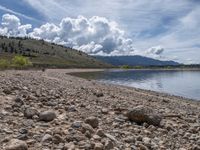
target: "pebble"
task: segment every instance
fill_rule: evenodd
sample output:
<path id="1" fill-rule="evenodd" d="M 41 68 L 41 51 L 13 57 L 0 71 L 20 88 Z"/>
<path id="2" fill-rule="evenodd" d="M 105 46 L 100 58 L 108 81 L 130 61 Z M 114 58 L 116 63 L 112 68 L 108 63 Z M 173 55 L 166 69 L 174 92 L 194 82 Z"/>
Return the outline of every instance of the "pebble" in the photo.
<path id="1" fill-rule="evenodd" d="M 76 121 L 72 123 L 71 127 L 74 128 L 81 128 L 82 126 L 82 121 Z"/>
<path id="2" fill-rule="evenodd" d="M 75 150 L 75 146 L 73 142 L 69 142 L 71 143 L 66 143 L 63 148 L 63 150 Z"/>
<path id="3" fill-rule="evenodd" d="M 103 144 L 99 143 L 95 143 L 94 150 L 103 150 L 104 148 Z"/>
<path id="4" fill-rule="evenodd" d="M 96 132 L 97 135 L 101 137 L 104 137 L 105 135 L 103 130 L 102 129 L 98 129 Z"/>
<path id="5" fill-rule="evenodd" d="M 105 145 L 105 150 L 110 150 L 114 148 L 114 143 L 110 140 L 106 140 Z"/>
<path id="6" fill-rule="evenodd" d="M 89 124 L 90 125 L 94 128 L 97 128 L 99 123 L 99 122 L 98 118 L 97 118 L 93 116 L 86 118 L 85 123 Z"/>
<path id="7" fill-rule="evenodd" d="M 91 125 L 84 123 L 82 125 L 82 131 L 83 133 L 87 131 L 91 132 L 89 133 L 94 133 L 95 132 Z"/>
<path id="8" fill-rule="evenodd" d="M 93 135 L 92 139 L 93 138 L 95 140 L 101 140 L 101 137 L 97 135 Z"/>
<path id="9" fill-rule="evenodd" d="M 141 144 L 139 146 L 140 150 L 148 150 L 148 149 L 145 145 Z"/>
<path id="10" fill-rule="evenodd" d="M 41 142 L 47 142 L 52 141 L 53 137 L 49 134 L 45 134 L 42 138 Z"/>
<path id="11" fill-rule="evenodd" d="M 133 136 L 129 136 L 124 139 L 124 141 L 128 143 L 135 143 L 135 137 Z"/>
<path id="12" fill-rule="evenodd" d="M 38 113 L 36 109 L 32 108 L 26 108 L 26 110 L 24 112 L 24 116 L 28 119 L 32 119 L 34 115 L 37 115 Z"/>

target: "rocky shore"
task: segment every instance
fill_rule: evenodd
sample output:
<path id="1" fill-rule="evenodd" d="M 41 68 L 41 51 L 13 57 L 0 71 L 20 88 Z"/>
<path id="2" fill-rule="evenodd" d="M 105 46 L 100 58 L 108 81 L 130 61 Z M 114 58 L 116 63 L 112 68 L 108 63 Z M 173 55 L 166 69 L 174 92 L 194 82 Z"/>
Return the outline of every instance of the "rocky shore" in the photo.
<path id="1" fill-rule="evenodd" d="M 45 72 L 39 71 L 0 71 L 0 149 L 5 150 L 113 150 L 193 150 L 200 150 L 200 103 L 177 97 L 148 91 L 105 84 L 94 81 L 83 79 L 69 75 L 68 73 L 78 71 L 88 71 L 86 70 L 70 70 L 46 70 Z"/>

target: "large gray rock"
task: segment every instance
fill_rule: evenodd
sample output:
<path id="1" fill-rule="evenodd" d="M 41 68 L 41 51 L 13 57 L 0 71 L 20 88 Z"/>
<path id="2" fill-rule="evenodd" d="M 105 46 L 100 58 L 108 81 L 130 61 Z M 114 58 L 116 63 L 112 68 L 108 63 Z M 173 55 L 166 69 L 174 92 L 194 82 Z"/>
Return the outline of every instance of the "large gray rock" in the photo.
<path id="1" fill-rule="evenodd" d="M 56 113 L 53 111 L 43 111 L 45 112 L 41 112 L 39 115 L 39 120 L 47 122 L 49 122 L 55 119 L 56 117 Z"/>
<path id="2" fill-rule="evenodd" d="M 139 124 L 141 124 L 145 122 L 151 125 L 158 126 L 159 126 L 162 119 L 162 117 L 156 114 L 153 110 L 148 107 L 142 106 L 138 106 L 128 111 L 126 115 L 127 115 L 128 119 L 135 122 Z"/>
<path id="3" fill-rule="evenodd" d="M 28 146 L 27 146 L 26 142 L 16 139 L 11 139 L 9 143 L 8 142 L 8 146 L 4 149 L 9 150 L 28 150 Z"/>

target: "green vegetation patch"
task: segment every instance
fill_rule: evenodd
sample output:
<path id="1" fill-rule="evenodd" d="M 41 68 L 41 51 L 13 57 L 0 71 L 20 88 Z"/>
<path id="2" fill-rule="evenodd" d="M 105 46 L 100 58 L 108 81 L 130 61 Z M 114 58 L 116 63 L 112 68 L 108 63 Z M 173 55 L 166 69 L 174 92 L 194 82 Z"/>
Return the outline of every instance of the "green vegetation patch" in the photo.
<path id="1" fill-rule="evenodd" d="M 15 56 L 11 59 L 8 59 L 4 58 L 0 59 L 0 69 L 15 68 L 23 68 L 32 66 L 32 64 L 28 58 L 23 56 Z"/>
<path id="2" fill-rule="evenodd" d="M 124 65 L 119 68 L 123 69 L 132 69 L 133 67 L 128 65 Z"/>
<path id="3" fill-rule="evenodd" d="M 8 60 L 4 59 L 0 59 L 0 68 L 5 69 L 9 67 L 10 66 L 10 62 Z"/>
<path id="4" fill-rule="evenodd" d="M 23 67 L 24 66 L 31 66 L 32 64 L 27 57 L 21 56 L 15 56 L 12 60 L 12 64 L 15 66 Z"/>

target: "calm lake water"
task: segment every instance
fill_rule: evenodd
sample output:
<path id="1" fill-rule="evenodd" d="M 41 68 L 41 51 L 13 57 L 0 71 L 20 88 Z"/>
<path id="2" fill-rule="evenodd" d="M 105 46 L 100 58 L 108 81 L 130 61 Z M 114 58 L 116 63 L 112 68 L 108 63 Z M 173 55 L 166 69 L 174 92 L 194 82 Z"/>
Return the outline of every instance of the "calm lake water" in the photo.
<path id="1" fill-rule="evenodd" d="M 200 71 L 174 71 L 168 70 L 170 71 L 150 70 L 118 70 L 114 70 L 110 71 L 100 72 L 84 73 L 80 73 L 77 75 L 84 78 L 93 79 L 103 82 L 120 85 L 122 85 L 144 89 L 155 91 L 162 92 L 174 95 L 181 96 L 197 100 L 200 100 Z"/>

